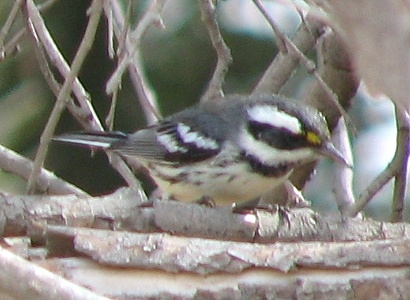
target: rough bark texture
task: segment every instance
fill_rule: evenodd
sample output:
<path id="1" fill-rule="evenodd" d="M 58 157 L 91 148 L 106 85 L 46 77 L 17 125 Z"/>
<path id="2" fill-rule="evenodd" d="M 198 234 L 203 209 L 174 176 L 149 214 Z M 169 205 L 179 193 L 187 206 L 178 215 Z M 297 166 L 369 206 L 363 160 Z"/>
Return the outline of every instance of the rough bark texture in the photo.
<path id="1" fill-rule="evenodd" d="M 13 233 L 0 244 L 0 279 L 0 290 L 6 299 L 32 299 L 33 294 L 45 299 L 68 299 L 67 288 L 74 289 L 78 299 L 99 299 L 97 295 L 118 299 L 225 299 L 248 299 L 252 298 L 273 299 L 369 299 L 405 299 L 410 292 L 408 269 L 410 265 L 410 225 L 403 223 L 383 223 L 370 220 L 346 219 L 318 214 L 309 209 L 256 211 L 245 214 L 234 214 L 227 208 L 212 208 L 185 203 L 157 201 L 152 205 L 140 207 L 141 202 L 133 189 L 124 189 L 104 197 L 69 197 L 3 196 L 0 206 L 7 217 L 4 221 L 4 232 Z M 19 282 L 32 282 L 35 287 L 31 285 L 23 289 L 11 283 L 10 278 Z M 19 201 L 13 214 L 10 210 L 10 203 Z M 11 227 L 9 223 L 26 223 L 25 227 Z M 56 280 L 55 286 L 48 284 L 50 280 Z M 37 241 L 34 248 L 31 241 Z"/>

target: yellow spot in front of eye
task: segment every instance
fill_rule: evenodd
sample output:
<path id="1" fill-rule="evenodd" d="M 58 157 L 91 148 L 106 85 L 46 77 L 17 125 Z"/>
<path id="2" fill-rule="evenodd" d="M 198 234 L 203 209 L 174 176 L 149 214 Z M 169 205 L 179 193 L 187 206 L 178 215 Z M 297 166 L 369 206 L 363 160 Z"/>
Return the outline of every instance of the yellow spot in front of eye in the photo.
<path id="1" fill-rule="evenodd" d="M 318 145 L 321 144 L 322 141 L 320 137 L 315 133 L 311 131 L 308 131 L 306 134 L 306 138 L 309 143 L 314 145 Z"/>

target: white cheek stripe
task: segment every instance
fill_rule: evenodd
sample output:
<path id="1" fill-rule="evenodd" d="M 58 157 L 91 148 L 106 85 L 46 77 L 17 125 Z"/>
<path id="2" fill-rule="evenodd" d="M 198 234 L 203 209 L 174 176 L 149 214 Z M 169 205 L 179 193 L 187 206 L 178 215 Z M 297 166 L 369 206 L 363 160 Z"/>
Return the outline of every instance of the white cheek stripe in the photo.
<path id="1" fill-rule="evenodd" d="M 313 151 L 309 149 L 282 150 L 271 147 L 265 143 L 255 139 L 251 136 L 245 132 L 242 132 L 240 136 L 239 141 L 241 148 L 248 154 L 258 158 L 261 162 L 272 165 L 286 161 L 291 162 L 296 162 L 313 157 L 314 157 Z"/>
<path id="2" fill-rule="evenodd" d="M 302 129 L 301 130 L 301 125 L 298 119 L 277 109 L 277 107 L 265 105 L 257 105 L 248 109 L 247 112 L 250 119 L 257 122 L 269 124 L 275 127 L 280 128 L 285 128 L 296 134 L 301 133 Z"/>

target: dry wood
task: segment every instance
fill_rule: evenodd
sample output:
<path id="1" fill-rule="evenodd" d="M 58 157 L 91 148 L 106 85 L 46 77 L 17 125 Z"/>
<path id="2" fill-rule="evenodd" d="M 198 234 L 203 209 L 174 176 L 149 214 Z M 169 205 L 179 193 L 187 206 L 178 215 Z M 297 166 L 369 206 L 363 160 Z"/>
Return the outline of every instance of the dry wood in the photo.
<path id="1" fill-rule="evenodd" d="M 105 296 L 121 299 L 174 296 L 178 299 L 200 298 L 219 299 L 225 295 L 229 298 L 273 297 L 277 299 L 330 297 L 358 299 L 374 292 L 379 299 L 395 299 L 410 292 L 410 283 L 406 271 L 410 265 L 410 225 L 403 223 L 392 224 L 369 220 L 347 219 L 331 216 L 322 216 L 309 209 L 294 209 L 287 211 L 256 211 L 245 214 L 233 214 L 229 208 L 214 208 L 172 201 L 156 201 L 151 205 L 140 206 L 142 202 L 135 190 L 124 189 L 103 197 L 74 197 L 3 196 L 0 208 L 10 217 L 14 214 L 16 223 L 25 222 L 27 227 L 18 227 L 21 235 L 28 226 L 34 242 L 40 237 L 47 247 L 38 249 L 38 254 L 46 250 L 48 259 L 35 259 L 34 251 L 27 251 L 27 256 L 44 267 L 76 283 Z M 24 247 L 10 246 L 12 250 L 25 257 Z M 9 204 L 20 201 L 19 211 L 12 210 Z M 0 288 L 8 296 L 13 292 Z"/>

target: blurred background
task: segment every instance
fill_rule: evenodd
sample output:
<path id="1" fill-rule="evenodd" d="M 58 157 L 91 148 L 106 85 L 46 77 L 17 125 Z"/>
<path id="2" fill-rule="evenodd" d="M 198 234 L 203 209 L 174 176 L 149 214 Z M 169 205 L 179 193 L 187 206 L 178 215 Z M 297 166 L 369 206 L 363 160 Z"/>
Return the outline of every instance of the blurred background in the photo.
<path id="1" fill-rule="evenodd" d="M 166 29 L 151 28 L 143 41 L 142 50 L 146 73 L 152 88 L 155 92 L 163 115 L 171 114 L 198 101 L 212 75 L 216 57 L 195 1 L 185 0 L 169 0 L 165 8 L 163 18 Z M 0 62 L 0 143 L 27 157 L 34 158 L 39 139 L 55 100 L 40 71 L 29 38 L 25 37 L 20 45 L 20 52 Z M 234 61 L 226 77 L 225 93 L 249 93 L 277 52 L 270 27 L 249 0 L 226 0 L 219 2 L 219 18 L 223 35 L 232 53 Z M 355 160 L 355 190 L 356 196 L 384 169 L 394 155 L 396 135 L 393 106 L 387 99 L 370 99 L 362 87 L 349 112 L 359 132 L 358 137 L 352 140 Z M 64 179 L 95 195 L 108 193 L 125 184 L 119 175 L 112 169 L 103 153 L 97 153 L 91 157 L 90 151 L 63 145 L 52 144 L 45 166 Z M 71 62 L 83 35 L 87 22 L 86 11 L 91 1 L 81 0 L 68 1 L 58 0 L 52 7 L 42 14 L 55 41 L 67 61 Z M 102 17 L 92 52 L 88 55 L 79 78 L 91 96 L 92 102 L 101 120 L 105 119 L 110 106 L 110 98 L 105 93 L 105 85 L 115 68 L 115 61 L 110 60 L 107 53 L 107 21 Z M 123 79 L 115 119 L 115 129 L 127 132 L 134 131 L 144 126 L 145 122 L 136 94 L 127 77 Z M 306 188 L 305 195 L 318 210 L 337 212 L 332 191 L 332 163 L 323 160 L 316 175 Z M 272 16 L 287 35 L 292 36 L 301 20 L 291 9 L 270 1 L 264 1 Z M 367 209 L 368 214 L 379 219 L 387 219 L 392 193 L 392 183 L 380 192 Z M 17 177 L 0 171 L 0 190 L 13 193 L 25 193 L 25 182 Z M 298 97 L 300 89 L 308 78 L 304 69 L 299 69 L 284 91 L 289 96 Z M 57 134 L 82 129 L 69 114 L 65 113 L 58 126 Z M 0 1 L 0 26 L 3 26 L 13 4 L 13 0 Z M 148 1 L 135 1 L 133 17 L 137 21 Z M 24 25 L 20 17 L 13 27 L 12 33 L 20 30 Z"/>

